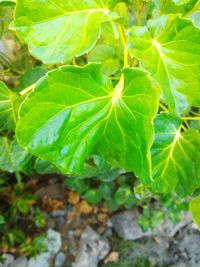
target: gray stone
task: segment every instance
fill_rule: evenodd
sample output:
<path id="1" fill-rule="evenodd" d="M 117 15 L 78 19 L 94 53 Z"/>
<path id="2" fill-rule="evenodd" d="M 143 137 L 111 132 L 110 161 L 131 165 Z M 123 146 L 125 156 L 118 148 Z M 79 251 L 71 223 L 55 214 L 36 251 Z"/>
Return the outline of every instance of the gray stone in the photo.
<path id="1" fill-rule="evenodd" d="M 28 266 L 28 262 L 27 258 L 22 256 L 23 257 L 20 257 L 13 261 L 9 266 L 10 267 L 27 267 Z"/>
<path id="2" fill-rule="evenodd" d="M 149 231 L 147 232 L 143 232 L 141 228 L 138 224 L 137 222 L 139 215 L 139 213 L 135 210 L 131 210 L 133 209 L 125 211 L 124 211 L 112 216 L 111 221 L 115 231 L 118 236 L 125 240 L 136 240 L 146 236 L 148 236 L 152 233 Z"/>
<path id="3" fill-rule="evenodd" d="M 55 267 L 62 267 L 65 261 L 66 257 L 65 253 L 61 252 L 60 252 L 56 255 L 55 260 Z"/>
<path id="4" fill-rule="evenodd" d="M 49 253 L 54 254 L 58 253 L 61 248 L 62 244 L 61 235 L 60 233 L 52 229 L 48 229 L 47 234 L 46 242 L 47 248 Z"/>
<path id="5" fill-rule="evenodd" d="M 61 210 L 56 210 L 51 212 L 50 215 L 53 217 L 61 217 L 66 215 L 67 213 L 66 209 L 59 209 Z"/>
<path id="6" fill-rule="evenodd" d="M 4 263 L 0 263 L 0 267 L 10 267 L 14 260 L 14 256 L 10 254 L 6 253 L 2 255 L 3 259 L 4 259 Z"/>
<path id="7" fill-rule="evenodd" d="M 35 258 L 31 258 L 28 263 L 28 267 L 50 267 L 51 254 L 48 252 L 44 252 L 46 253 L 42 253 Z"/>
<path id="8" fill-rule="evenodd" d="M 89 226 L 88 225 L 84 231 L 83 231 L 80 242 L 80 248 L 76 257 L 75 264 L 74 262 L 73 267 L 97 267 L 100 260 L 104 259 L 109 252 L 110 248 L 110 246 L 107 240 L 101 236 Z"/>

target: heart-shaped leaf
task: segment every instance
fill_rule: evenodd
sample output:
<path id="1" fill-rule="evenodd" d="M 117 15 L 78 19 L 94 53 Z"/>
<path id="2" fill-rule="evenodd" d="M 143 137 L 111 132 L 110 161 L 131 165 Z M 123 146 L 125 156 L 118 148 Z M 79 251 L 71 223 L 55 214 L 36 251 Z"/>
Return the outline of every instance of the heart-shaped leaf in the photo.
<path id="1" fill-rule="evenodd" d="M 163 90 L 165 99 L 171 110 L 176 111 L 178 114 L 183 113 L 189 108 L 189 104 L 200 108 L 200 30 L 194 26 L 190 20 L 181 18 L 176 15 L 171 15 L 167 16 L 163 16 L 154 21 L 152 21 L 148 28 L 144 27 L 133 28 L 130 33 L 129 42 L 129 47 L 133 55 L 140 60 L 143 67 L 152 73 L 154 77 L 158 82 Z"/>
<path id="2" fill-rule="evenodd" d="M 172 190 L 175 188 L 178 194 L 183 195 L 191 194 L 196 189 L 200 186 L 200 133 L 195 130 L 188 130 L 182 133 L 181 130 L 181 125 L 182 121 L 180 119 L 164 113 L 157 116 L 155 120 L 155 140 L 152 149 L 153 181 L 153 187 L 156 191 L 160 192 L 168 190 Z"/>
<path id="3" fill-rule="evenodd" d="M 49 72 L 46 77 L 41 79 L 37 84 L 33 92 L 28 96 L 19 112 L 19 122 L 17 128 L 17 138 L 20 144 L 32 153 L 54 164 L 65 173 L 81 172 L 85 159 L 89 156 L 97 152 L 111 162 L 114 166 L 121 167 L 129 171 L 134 171 L 139 177 L 144 178 L 151 176 L 151 163 L 150 148 L 153 138 L 153 126 L 152 122 L 158 108 L 158 100 L 157 91 L 154 87 L 148 74 L 140 69 L 124 69 L 124 81 L 120 82 L 114 90 L 111 81 L 100 73 L 100 65 L 91 64 L 83 67 L 66 66 L 54 71 Z"/>
<path id="4" fill-rule="evenodd" d="M 109 12 L 109 1 L 105 0 L 72 0 L 68 1 L 64 0 L 18 0 L 16 8 L 14 25 L 18 36 L 28 44 L 31 54 L 47 63 L 61 63 L 73 59 L 71 57 L 83 55 L 93 48 L 100 34 L 102 22 L 110 19 L 108 14 Z"/>

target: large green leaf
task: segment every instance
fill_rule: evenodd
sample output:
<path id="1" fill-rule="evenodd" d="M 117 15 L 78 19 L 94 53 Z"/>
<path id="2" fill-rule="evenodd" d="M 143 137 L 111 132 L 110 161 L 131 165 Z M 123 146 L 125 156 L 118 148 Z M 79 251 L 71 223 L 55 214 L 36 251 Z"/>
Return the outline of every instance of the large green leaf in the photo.
<path id="1" fill-rule="evenodd" d="M 163 113 L 157 116 L 155 120 L 155 140 L 152 149 L 153 180 L 153 187 L 156 191 L 160 192 L 168 190 L 172 190 L 175 188 L 178 194 L 183 195 L 191 194 L 194 190 L 200 186 L 200 133 L 195 130 L 188 130 L 182 133 L 181 130 L 181 121 L 179 118 L 173 117 L 167 114 Z"/>
<path id="2" fill-rule="evenodd" d="M 102 21 L 109 20 L 109 4 L 113 5 L 113 1 L 101 0 L 73 0 L 69 1 L 63 0 L 58 1 L 52 0 L 18 0 L 15 13 L 15 19 L 14 23 L 18 36 L 28 44 L 31 54 L 45 62 L 50 63 L 59 63 L 68 61 L 73 57 L 83 55 L 93 48 L 100 34 Z"/>
<path id="3" fill-rule="evenodd" d="M 141 70 L 128 68 L 124 70 L 124 89 L 122 81 L 114 90 L 109 79 L 100 73 L 100 65 L 92 64 L 84 67 L 65 66 L 47 74 L 46 78 L 40 80 L 33 91 L 24 102 L 19 113 L 20 118 L 17 128 L 17 138 L 20 144 L 32 153 L 54 164 L 65 173 L 80 173 L 86 158 L 97 151 L 107 159 L 111 161 L 113 165 L 129 170 L 134 170 L 138 176 L 145 178 L 150 175 L 150 147 L 152 143 L 153 135 L 152 121 L 158 109 L 158 102 L 157 91 L 154 87 L 147 73 Z"/>
<path id="4" fill-rule="evenodd" d="M 154 21 L 152 21 L 148 28 L 146 27 L 139 27 L 131 29 L 129 40 L 129 47 L 133 55 L 140 60 L 143 67 L 151 72 L 160 85 L 163 90 L 165 99 L 171 110 L 175 110 L 178 114 L 184 112 L 188 109 L 189 105 L 200 106 L 200 30 L 194 27 L 194 26 L 190 20 L 181 18 L 177 15 L 171 15 L 167 16 L 163 16 Z"/>
<path id="5" fill-rule="evenodd" d="M 200 196 L 196 196 L 198 197 L 193 198 L 190 204 L 190 209 L 192 213 L 193 218 L 195 222 L 198 226 L 200 229 Z"/>
<path id="6" fill-rule="evenodd" d="M 10 130 L 15 129 L 15 125 L 17 120 L 17 114 L 19 103 L 19 98 L 18 94 L 14 93 L 15 92 L 10 91 L 4 83 L 0 81 L 0 130 Z"/>

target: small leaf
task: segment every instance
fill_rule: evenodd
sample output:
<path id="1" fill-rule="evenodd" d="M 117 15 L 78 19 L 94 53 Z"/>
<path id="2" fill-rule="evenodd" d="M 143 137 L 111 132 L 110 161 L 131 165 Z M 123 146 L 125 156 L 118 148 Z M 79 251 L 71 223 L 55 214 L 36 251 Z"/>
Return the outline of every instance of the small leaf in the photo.
<path id="1" fill-rule="evenodd" d="M 169 105 L 170 109 L 176 112 L 177 114 L 184 113 L 188 110 L 190 105 L 200 107 L 200 30 L 194 26 L 190 20 L 181 18 L 177 15 L 171 15 L 167 16 L 163 16 L 151 22 L 148 27 L 137 27 L 132 29 L 130 33 L 129 42 L 128 46 L 130 47 L 132 53 L 137 59 L 141 61 L 143 67 L 152 73 L 153 77 L 156 79 L 163 91 L 166 103 Z"/>
<path id="2" fill-rule="evenodd" d="M 193 130 L 188 130 L 182 133 L 180 128 L 181 124 L 181 120 L 179 118 L 173 117 L 167 114 L 163 113 L 157 116 L 155 120 L 155 140 L 152 149 L 153 180 L 153 189 L 160 193 L 163 191 L 175 189 L 178 194 L 182 196 L 193 193 L 200 185 L 200 132 Z"/>
<path id="3" fill-rule="evenodd" d="M 18 94 L 11 91 L 8 88 L 4 83 L 0 81 L 0 130 L 14 130 L 15 128 L 16 123 L 17 119 L 17 113 L 20 100 Z"/>
<path id="4" fill-rule="evenodd" d="M 200 229 L 200 196 L 196 196 L 198 197 L 193 198 L 191 202 L 190 203 L 190 209 L 192 213 L 193 218 L 195 222 L 198 226 Z"/>
<path id="5" fill-rule="evenodd" d="M 100 202 L 102 198 L 102 194 L 100 190 L 96 189 L 88 189 L 84 196 L 86 201 L 90 204 L 96 205 L 96 204 L 100 203 Z"/>
<path id="6" fill-rule="evenodd" d="M 115 200 L 118 205 L 122 205 L 129 201 L 130 197 L 131 199 L 133 195 L 133 193 L 131 189 L 128 185 L 124 185 L 122 186 L 116 191 L 115 196 Z"/>
<path id="7" fill-rule="evenodd" d="M 35 0 L 27 1 L 19 0 L 16 7 L 14 24 L 18 36 L 28 44 L 31 53 L 38 58 L 47 63 L 61 63 L 73 59 L 71 57 L 83 55 L 92 49 L 97 41 L 101 31 L 101 25 L 103 21 L 110 20 L 109 15 L 109 4 L 107 0 L 83 0 L 85 1 L 72 0 L 68 1 L 64 0 L 57 1 L 53 0 L 46 0 L 44 5 L 44 0 Z"/>
<path id="8" fill-rule="evenodd" d="M 83 170 L 84 162 L 87 157 L 95 153 L 96 151 L 115 166 L 124 168 L 128 171 L 135 171 L 135 174 L 145 179 L 150 176 L 150 159 L 150 147 L 152 143 L 153 135 L 153 131 L 152 122 L 158 108 L 158 102 L 157 91 L 151 81 L 147 73 L 137 69 L 124 69 L 124 87 L 121 83 L 113 90 L 110 80 L 100 73 L 100 66 L 95 64 L 91 64 L 83 67 L 66 66 L 54 71 L 49 72 L 45 78 L 40 80 L 35 87 L 34 91 L 24 101 L 19 113 L 20 118 L 17 128 L 17 136 L 18 142 L 30 152 L 37 156 L 54 164 L 65 173 L 79 173 Z"/>

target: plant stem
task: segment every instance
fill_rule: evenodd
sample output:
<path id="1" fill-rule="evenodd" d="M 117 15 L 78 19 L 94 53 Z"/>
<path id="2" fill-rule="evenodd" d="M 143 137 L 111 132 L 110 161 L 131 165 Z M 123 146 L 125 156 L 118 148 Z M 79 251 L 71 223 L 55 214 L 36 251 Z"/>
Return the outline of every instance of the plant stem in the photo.
<path id="1" fill-rule="evenodd" d="M 198 1 L 194 7 L 193 6 L 192 10 L 190 10 L 186 15 L 185 13 L 185 17 L 186 17 L 190 16 L 193 12 L 197 11 L 200 7 L 200 1 Z"/>
<path id="2" fill-rule="evenodd" d="M 119 37 L 122 45 L 124 49 L 124 67 L 130 66 L 129 65 L 129 61 L 130 57 L 128 49 L 126 45 L 126 37 L 125 33 L 124 28 L 122 25 L 118 24 L 117 25 L 118 30 L 119 34 Z"/>
<path id="3" fill-rule="evenodd" d="M 182 117 L 182 120 L 199 120 L 200 122 L 200 117 Z"/>
<path id="4" fill-rule="evenodd" d="M 162 109 L 167 112 L 168 112 L 168 109 L 160 102 L 159 104 Z"/>
<path id="5" fill-rule="evenodd" d="M 181 128 L 185 131 L 187 131 L 187 129 L 182 123 Z"/>
<path id="6" fill-rule="evenodd" d="M 35 85 L 36 84 L 32 84 L 32 85 L 26 88 L 20 92 L 20 95 L 23 96 L 30 92 L 31 91 L 32 91 Z"/>
<path id="7" fill-rule="evenodd" d="M 143 0 L 141 4 L 140 0 L 137 0 L 137 22 L 138 26 L 141 26 L 142 24 L 142 12 L 144 7 L 144 3 Z"/>
<path id="8" fill-rule="evenodd" d="M 22 179 L 21 175 L 17 170 L 15 173 L 16 179 L 18 184 L 21 184 L 22 183 Z"/>

